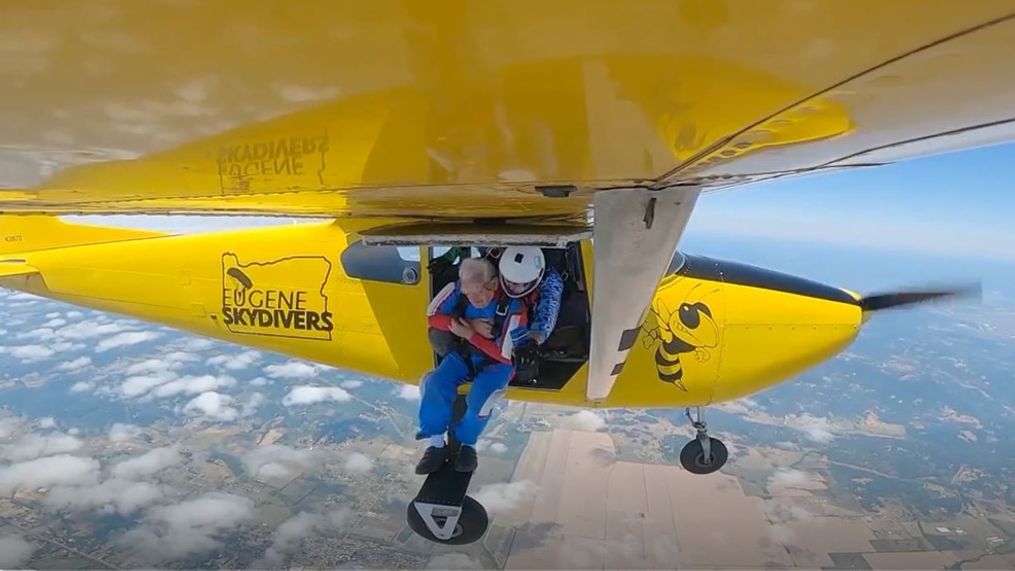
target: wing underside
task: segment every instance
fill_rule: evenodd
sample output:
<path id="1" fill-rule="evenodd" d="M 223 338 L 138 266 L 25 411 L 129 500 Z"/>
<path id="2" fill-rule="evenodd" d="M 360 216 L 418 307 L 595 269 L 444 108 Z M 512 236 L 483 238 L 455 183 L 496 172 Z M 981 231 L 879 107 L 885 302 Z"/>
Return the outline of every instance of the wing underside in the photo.
<path id="1" fill-rule="evenodd" d="M 99 14 L 90 3 L 61 3 L 43 11 L 23 1 L 6 7 L 0 30 L 4 37 L 37 39 L 0 45 L 5 104 L 0 110 L 0 213 L 185 213 L 435 217 L 568 218 L 584 214 L 596 193 L 618 188 L 692 186 L 716 189 L 789 174 L 871 166 L 919 155 L 1009 140 L 1015 136 L 1015 74 L 1010 73 L 1010 55 L 1015 47 L 1015 10 L 1007 0 L 938 0 L 783 2 L 589 2 L 577 14 L 567 2 L 542 1 L 522 10 L 514 2 L 452 3 L 411 2 L 323 3 L 286 9 L 286 19 L 267 2 L 239 13 L 226 3 L 158 4 L 138 12 L 130 0 L 113 0 Z"/>

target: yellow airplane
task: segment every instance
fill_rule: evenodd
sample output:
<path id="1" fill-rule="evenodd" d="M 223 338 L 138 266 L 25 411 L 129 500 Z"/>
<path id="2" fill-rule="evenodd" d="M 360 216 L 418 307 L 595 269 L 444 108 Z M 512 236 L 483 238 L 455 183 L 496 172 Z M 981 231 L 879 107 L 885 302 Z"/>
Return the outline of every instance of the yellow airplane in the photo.
<path id="1" fill-rule="evenodd" d="M 905 158 L 1012 140 L 1015 136 L 1015 79 L 1009 59 L 1015 45 L 1015 8 L 1009 0 L 777 0 L 756 2 L 637 0 L 629 2 L 428 1 L 139 3 L 9 2 L 0 19 L 0 187 L 0 286 L 168 325 L 190 332 L 413 384 L 434 365 L 423 309 L 440 286 L 426 269 L 444 247 L 535 245 L 561 251 L 572 318 L 544 354 L 537 382 L 510 387 L 507 399 L 586 407 L 703 407 L 761 391 L 833 356 L 850 344 L 871 312 L 956 292 L 912 292 L 869 297 L 762 269 L 674 252 L 699 195 L 777 177 L 873 167 Z M 178 235 L 67 223 L 57 217 L 69 214 L 218 214 L 328 218 L 326 222 L 196 235 Z M 708 434 L 700 416 L 681 462 L 692 472 L 712 473 L 726 460 L 725 446 Z M 464 541 L 457 515 L 428 530 L 439 541 Z"/>

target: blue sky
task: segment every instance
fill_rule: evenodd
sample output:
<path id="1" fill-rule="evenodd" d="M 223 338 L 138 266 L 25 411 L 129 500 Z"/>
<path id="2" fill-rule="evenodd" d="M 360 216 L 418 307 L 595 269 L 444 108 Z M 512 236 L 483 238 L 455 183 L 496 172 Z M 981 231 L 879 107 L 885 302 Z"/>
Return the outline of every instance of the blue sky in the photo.
<path id="1" fill-rule="evenodd" d="M 1015 262 L 1015 143 L 903 161 L 886 166 L 783 179 L 742 188 L 706 194 L 699 201 L 688 230 L 691 235 L 745 236 L 758 238 L 863 247 Z"/>

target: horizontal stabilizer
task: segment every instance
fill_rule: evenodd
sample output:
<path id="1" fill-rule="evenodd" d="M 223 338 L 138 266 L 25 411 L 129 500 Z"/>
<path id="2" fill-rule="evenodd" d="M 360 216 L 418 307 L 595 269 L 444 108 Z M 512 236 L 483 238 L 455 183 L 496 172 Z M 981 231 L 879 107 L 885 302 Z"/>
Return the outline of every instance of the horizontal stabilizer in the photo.
<path id="1" fill-rule="evenodd" d="M 66 222 L 54 216 L 42 215 L 1 215 L 0 220 L 0 255 L 18 254 L 66 247 L 113 242 L 162 236 L 164 233 L 145 230 L 96 226 Z"/>
<path id="2" fill-rule="evenodd" d="M 16 259 L 10 260 L 0 260 L 0 278 L 29 275 L 38 273 L 38 270 L 28 265 L 24 260 Z"/>

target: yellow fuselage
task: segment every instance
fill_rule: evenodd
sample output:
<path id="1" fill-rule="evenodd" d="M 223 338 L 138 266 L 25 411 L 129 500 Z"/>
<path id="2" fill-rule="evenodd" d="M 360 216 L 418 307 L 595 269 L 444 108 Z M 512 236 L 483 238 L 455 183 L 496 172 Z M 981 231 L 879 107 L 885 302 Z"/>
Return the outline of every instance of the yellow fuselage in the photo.
<path id="1" fill-rule="evenodd" d="M 435 363 L 428 340 L 425 308 L 430 300 L 429 274 L 424 270 L 430 250 L 419 249 L 419 261 L 394 259 L 394 267 L 366 264 L 356 257 L 373 249 L 359 244 L 357 232 L 380 221 L 352 220 L 174 237 L 143 233 L 119 236 L 116 242 L 47 249 L 16 254 L 39 273 L 0 279 L 0 284 L 74 304 L 127 315 L 209 337 L 413 384 Z M 863 316 L 854 296 L 842 290 L 746 266 L 678 254 L 678 263 L 660 283 L 655 300 L 610 397 L 593 403 L 586 399 L 587 364 L 560 390 L 510 388 L 508 399 L 580 406 L 623 407 L 663 407 L 703 405 L 749 395 L 784 380 L 835 355 L 856 337 Z M 50 228 L 58 219 L 40 220 L 25 227 L 39 236 L 66 228 Z M 590 287 L 594 279 L 591 244 L 583 243 L 583 263 Z M 377 279 L 362 278 L 364 270 Z"/>

